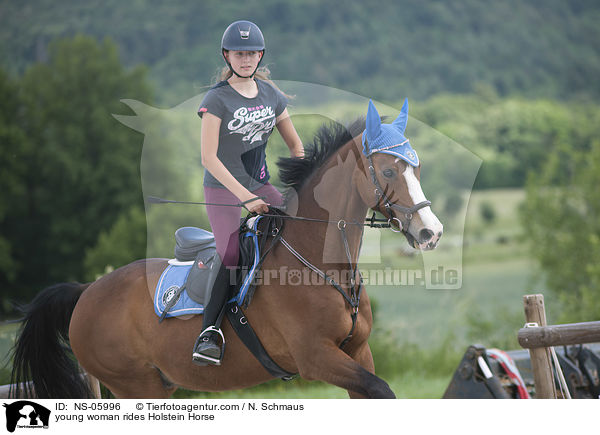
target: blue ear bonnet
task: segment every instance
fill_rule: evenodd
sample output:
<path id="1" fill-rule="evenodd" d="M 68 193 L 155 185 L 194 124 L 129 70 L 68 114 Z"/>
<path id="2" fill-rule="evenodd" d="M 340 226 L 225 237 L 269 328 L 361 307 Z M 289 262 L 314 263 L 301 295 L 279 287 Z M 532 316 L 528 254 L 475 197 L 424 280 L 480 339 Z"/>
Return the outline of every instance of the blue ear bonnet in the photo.
<path id="1" fill-rule="evenodd" d="M 366 121 L 366 128 L 362 136 L 363 149 L 363 153 L 367 156 L 377 152 L 390 154 L 402 159 L 411 165 L 415 167 L 419 166 L 419 160 L 417 154 L 411 146 L 408 140 L 404 136 L 408 115 L 408 100 L 405 101 L 400 114 L 392 124 L 382 124 L 381 119 L 372 101 L 370 99 Z"/>

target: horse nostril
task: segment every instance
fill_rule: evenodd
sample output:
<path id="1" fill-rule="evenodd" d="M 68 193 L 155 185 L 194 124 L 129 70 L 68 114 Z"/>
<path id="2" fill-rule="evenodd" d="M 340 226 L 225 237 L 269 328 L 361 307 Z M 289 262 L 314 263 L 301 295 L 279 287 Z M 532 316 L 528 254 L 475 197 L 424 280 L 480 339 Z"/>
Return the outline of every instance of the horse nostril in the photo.
<path id="1" fill-rule="evenodd" d="M 422 229 L 419 233 L 419 235 L 420 243 L 424 243 L 428 241 L 432 238 L 434 234 L 433 231 L 432 231 L 428 229 Z"/>

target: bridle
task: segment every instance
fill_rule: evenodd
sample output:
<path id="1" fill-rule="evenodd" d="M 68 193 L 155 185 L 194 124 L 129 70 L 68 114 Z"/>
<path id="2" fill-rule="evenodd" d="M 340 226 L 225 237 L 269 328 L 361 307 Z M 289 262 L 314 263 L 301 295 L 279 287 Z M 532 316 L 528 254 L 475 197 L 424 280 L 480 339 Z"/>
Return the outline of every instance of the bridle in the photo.
<path id="1" fill-rule="evenodd" d="M 372 158 L 373 154 L 381 151 L 381 149 L 371 151 L 366 137 L 364 137 L 363 141 L 365 149 L 363 152 L 368 160 L 370 173 L 372 182 L 375 187 L 376 205 L 372 209 L 380 211 L 383 215 L 388 217 L 388 224 L 390 224 L 390 229 L 395 232 L 401 232 L 407 234 L 414 214 L 419 210 L 426 207 L 431 206 L 431 201 L 426 200 L 416 204 L 411 207 L 406 207 L 393 203 L 386 194 L 378 180 Z M 394 209 L 404 215 L 403 219 L 396 216 Z M 399 229 L 397 230 L 392 226 L 392 222 L 396 223 Z M 384 210 L 380 207 L 383 205 Z"/>

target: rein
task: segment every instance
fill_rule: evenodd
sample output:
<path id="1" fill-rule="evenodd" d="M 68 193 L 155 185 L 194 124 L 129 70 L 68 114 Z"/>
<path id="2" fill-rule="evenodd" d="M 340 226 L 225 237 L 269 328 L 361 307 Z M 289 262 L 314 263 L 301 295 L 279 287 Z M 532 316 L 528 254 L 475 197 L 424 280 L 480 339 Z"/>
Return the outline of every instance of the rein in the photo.
<path id="1" fill-rule="evenodd" d="M 343 219 L 337 220 L 328 220 L 313 218 L 302 217 L 298 216 L 280 215 L 270 214 L 266 213 L 261 215 L 267 217 L 276 217 L 286 219 L 301 221 L 305 221 L 321 223 L 346 225 L 367 226 L 373 228 L 391 228 L 390 219 L 382 219 L 376 218 L 376 212 L 373 212 L 373 214 L 370 218 L 366 218 L 364 223 L 354 222 L 347 222 Z M 284 211 L 283 209 L 278 207 L 271 207 L 271 208 Z M 379 224 L 377 222 L 383 222 Z"/>
<path id="2" fill-rule="evenodd" d="M 371 218 L 366 219 L 366 223 L 351 222 L 327 220 L 312 218 L 275 214 L 263 214 L 260 216 L 297 220 L 317 222 L 338 224 L 338 222 L 343 222 L 350 225 L 368 226 L 372 228 L 391 228 L 390 219 L 376 219 L 376 213 L 374 212 Z M 170 200 L 152 196 L 147 196 L 146 199 L 150 204 L 175 204 L 198 205 L 205 205 L 229 207 L 241 207 L 246 208 L 245 205 L 257 199 L 267 199 L 264 196 L 252 198 L 246 201 L 235 204 L 209 203 L 203 202 L 194 202 Z M 282 207 L 271 206 L 270 208 L 282 211 L 285 211 Z M 384 222 L 384 224 L 378 224 L 375 222 Z"/>

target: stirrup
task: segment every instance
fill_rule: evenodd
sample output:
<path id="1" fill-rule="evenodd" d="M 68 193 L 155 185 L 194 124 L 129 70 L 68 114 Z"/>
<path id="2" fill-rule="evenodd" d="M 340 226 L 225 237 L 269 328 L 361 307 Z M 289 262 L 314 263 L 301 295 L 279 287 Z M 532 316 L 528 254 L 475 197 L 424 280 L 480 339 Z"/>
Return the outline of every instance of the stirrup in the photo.
<path id="1" fill-rule="evenodd" d="M 193 352 L 192 357 L 193 362 L 198 365 L 204 366 L 209 364 L 216 365 L 221 365 L 225 349 L 225 338 L 221 330 L 212 325 L 202 331 L 198 337 L 195 343 Z M 203 353 L 196 352 L 196 348 L 197 348 L 201 341 L 209 341 L 209 337 L 207 335 L 212 333 L 216 333 L 220 335 L 222 340 L 222 343 L 220 347 L 220 356 L 216 358 L 202 354 Z"/>

